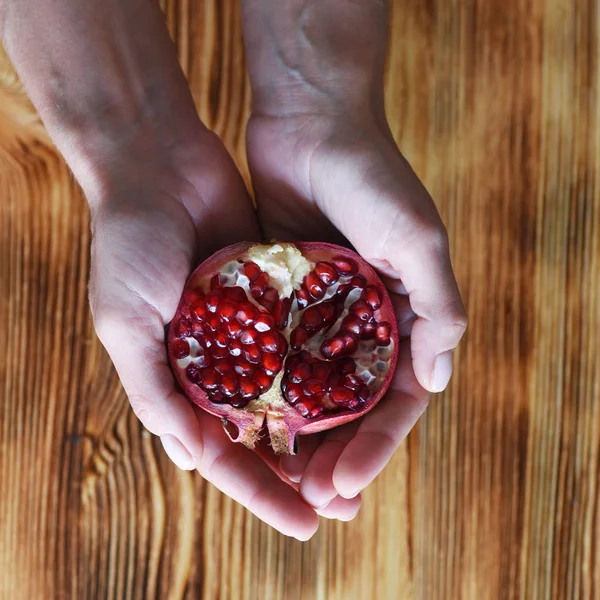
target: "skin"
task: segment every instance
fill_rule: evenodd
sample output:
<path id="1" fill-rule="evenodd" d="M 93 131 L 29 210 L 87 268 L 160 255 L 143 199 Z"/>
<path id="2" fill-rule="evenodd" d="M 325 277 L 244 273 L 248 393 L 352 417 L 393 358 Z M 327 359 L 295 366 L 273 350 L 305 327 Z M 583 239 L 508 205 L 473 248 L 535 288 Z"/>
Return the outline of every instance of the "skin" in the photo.
<path id="1" fill-rule="evenodd" d="M 197 469 L 204 477 L 280 532 L 306 541 L 318 528 L 318 515 L 345 520 L 353 519 L 360 505 L 360 492 L 381 470 L 426 407 L 429 391 L 442 391 L 451 375 L 451 353 L 466 328 L 466 318 L 450 263 L 447 235 L 433 202 L 394 144 L 383 109 L 383 76 L 387 6 L 385 2 L 324 0 L 243 0 L 245 42 L 253 93 L 253 111 L 247 133 L 248 156 L 259 207 L 257 220 L 241 178 L 220 140 L 200 122 L 157 3 L 146 0 L 0 0 L 0 36 L 54 143 L 65 158 L 89 200 L 93 235 L 89 298 L 97 334 L 111 356 L 136 415 L 148 430 L 160 437 L 168 454 L 180 468 Z M 389 394 L 362 421 L 303 439 L 299 455 L 278 460 L 265 445 L 253 453 L 228 441 L 217 419 L 193 407 L 176 391 L 164 349 L 164 328 L 174 314 L 187 275 L 193 267 L 217 249 L 235 241 L 260 239 L 259 227 L 267 238 L 321 240 L 352 244 L 383 276 L 393 296 L 403 337 L 399 365 Z"/>

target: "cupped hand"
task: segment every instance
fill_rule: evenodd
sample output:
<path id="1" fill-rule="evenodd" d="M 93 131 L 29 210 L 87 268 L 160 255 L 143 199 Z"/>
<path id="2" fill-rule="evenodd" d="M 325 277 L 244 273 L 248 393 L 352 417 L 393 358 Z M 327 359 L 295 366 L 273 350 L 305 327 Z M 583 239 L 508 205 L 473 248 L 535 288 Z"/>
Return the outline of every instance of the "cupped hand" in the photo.
<path id="1" fill-rule="evenodd" d="M 380 272 L 392 296 L 402 338 L 397 369 L 389 392 L 376 408 L 360 420 L 325 433 L 301 439 L 299 455 L 281 458 L 281 468 L 292 480 L 298 482 L 301 494 L 313 506 L 320 507 L 337 498 L 353 498 L 368 485 L 384 467 L 427 406 L 429 392 L 441 392 L 448 383 L 452 370 L 452 352 L 466 329 L 466 316 L 451 265 L 446 231 L 433 201 L 395 144 L 384 118 L 351 118 L 331 112 L 321 115 L 308 111 L 291 114 L 255 114 L 250 121 L 247 133 L 248 155 L 254 187 L 257 193 L 259 221 L 266 235 L 285 240 L 324 240 L 351 245 Z"/>
<path id="2" fill-rule="evenodd" d="M 215 135 L 205 130 L 183 148 L 170 149 L 168 155 L 151 158 L 153 151 L 136 153 L 123 159 L 118 168 L 110 168 L 96 194 L 88 192 L 92 213 L 93 234 L 90 297 L 93 316 L 98 335 L 111 357 L 136 415 L 149 431 L 159 436 L 168 455 L 182 469 L 197 469 L 210 482 L 281 532 L 302 539 L 308 539 L 318 527 L 318 517 L 293 488 L 281 479 L 260 456 L 229 440 L 217 419 L 201 410 L 196 410 L 178 390 L 168 364 L 165 343 L 165 327 L 174 315 L 185 281 L 192 268 L 214 251 L 235 241 L 258 238 L 256 219 L 242 180 L 227 152 Z"/>

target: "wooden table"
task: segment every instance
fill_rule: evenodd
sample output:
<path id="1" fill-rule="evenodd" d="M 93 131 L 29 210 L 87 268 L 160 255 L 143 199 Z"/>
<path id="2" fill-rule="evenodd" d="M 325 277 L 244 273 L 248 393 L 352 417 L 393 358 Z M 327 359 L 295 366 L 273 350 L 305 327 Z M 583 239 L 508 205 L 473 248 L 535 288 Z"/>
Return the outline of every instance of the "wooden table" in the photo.
<path id="1" fill-rule="evenodd" d="M 94 335 L 86 298 L 89 238 L 87 209 L 82 196 L 45 134 L 4 56 L 0 60 L 0 331 L 3 353 L 0 363 L 0 598 L 15 599 L 61 598 L 412 599 L 560 599 L 600 598 L 600 407 L 599 403 L 600 251 L 600 127 L 599 52 L 600 4 L 594 0 L 434 0 L 393 2 L 392 37 L 387 86 L 388 112 L 397 141 L 438 202 L 451 236 L 454 262 L 470 316 L 470 328 L 456 358 L 457 372 L 447 393 L 434 398 L 428 411 L 381 477 L 365 492 L 360 515 L 351 523 L 324 522 L 316 538 L 305 544 L 283 538 L 196 476 L 177 471 L 132 415 L 109 360 Z M 243 132 L 250 101 L 236 0 L 168 0 L 167 17 L 203 119 L 221 135 L 244 169 Z"/>

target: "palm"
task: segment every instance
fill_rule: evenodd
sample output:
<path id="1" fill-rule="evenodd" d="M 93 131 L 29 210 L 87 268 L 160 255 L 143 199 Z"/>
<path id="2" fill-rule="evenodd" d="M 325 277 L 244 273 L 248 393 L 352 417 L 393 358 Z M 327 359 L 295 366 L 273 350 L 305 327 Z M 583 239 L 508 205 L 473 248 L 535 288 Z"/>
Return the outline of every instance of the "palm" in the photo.
<path id="1" fill-rule="evenodd" d="M 428 394 L 417 382 L 413 370 L 408 338 L 415 315 L 412 310 L 394 260 L 395 252 L 401 252 L 407 224 L 415 211 L 427 213 L 429 218 L 439 219 L 433 203 L 423 202 L 415 206 L 410 199 L 416 194 L 423 196 L 424 190 L 391 141 L 390 136 L 375 129 L 367 134 L 363 131 L 341 129 L 321 124 L 315 119 L 284 119 L 256 118 L 250 122 L 248 132 L 248 156 L 258 201 L 260 223 L 266 235 L 288 240 L 307 239 L 349 243 L 388 279 L 404 341 L 401 346 L 398 367 L 390 392 L 377 408 L 361 421 L 303 440 L 299 456 L 282 459 L 282 468 L 292 479 L 301 480 L 301 492 L 314 505 L 326 503 L 338 493 L 347 497 L 353 496 L 375 477 L 390 457 L 397 444 L 405 436 L 426 406 Z"/>

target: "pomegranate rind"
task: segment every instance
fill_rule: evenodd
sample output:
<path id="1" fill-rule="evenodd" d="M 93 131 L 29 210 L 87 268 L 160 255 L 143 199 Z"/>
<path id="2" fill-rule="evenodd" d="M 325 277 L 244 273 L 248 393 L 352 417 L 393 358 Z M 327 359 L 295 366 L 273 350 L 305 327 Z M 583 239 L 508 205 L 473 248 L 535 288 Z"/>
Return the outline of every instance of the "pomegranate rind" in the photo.
<path id="1" fill-rule="evenodd" d="M 393 308 L 389 295 L 375 270 L 359 255 L 353 251 L 337 245 L 323 242 L 287 242 L 298 248 L 304 257 L 312 262 L 329 261 L 337 255 L 357 262 L 359 274 L 365 277 L 370 285 L 376 285 L 381 294 L 382 304 L 375 312 L 391 326 L 390 336 L 393 346 L 386 373 L 379 387 L 358 411 L 348 410 L 332 414 L 328 413 L 315 418 L 305 418 L 291 405 L 284 411 L 257 410 L 253 412 L 245 408 L 235 408 L 228 404 L 214 404 L 202 388 L 188 380 L 183 369 L 177 366 L 177 357 L 170 352 L 177 337 L 174 327 L 169 327 L 168 340 L 168 350 L 170 362 L 175 377 L 188 399 L 206 411 L 222 419 L 227 433 L 232 440 L 253 448 L 259 438 L 265 419 L 274 451 L 281 454 L 293 454 L 297 435 L 306 435 L 328 430 L 353 421 L 362 417 L 376 406 L 389 387 L 397 364 L 399 335 Z M 220 271 L 225 264 L 233 260 L 243 259 L 255 242 L 240 242 L 221 249 L 199 265 L 188 278 L 173 321 L 178 319 L 186 300 L 186 291 L 196 289 L 211 275 Z M 238 432 L 232 434 L 236 427 Z"/>

